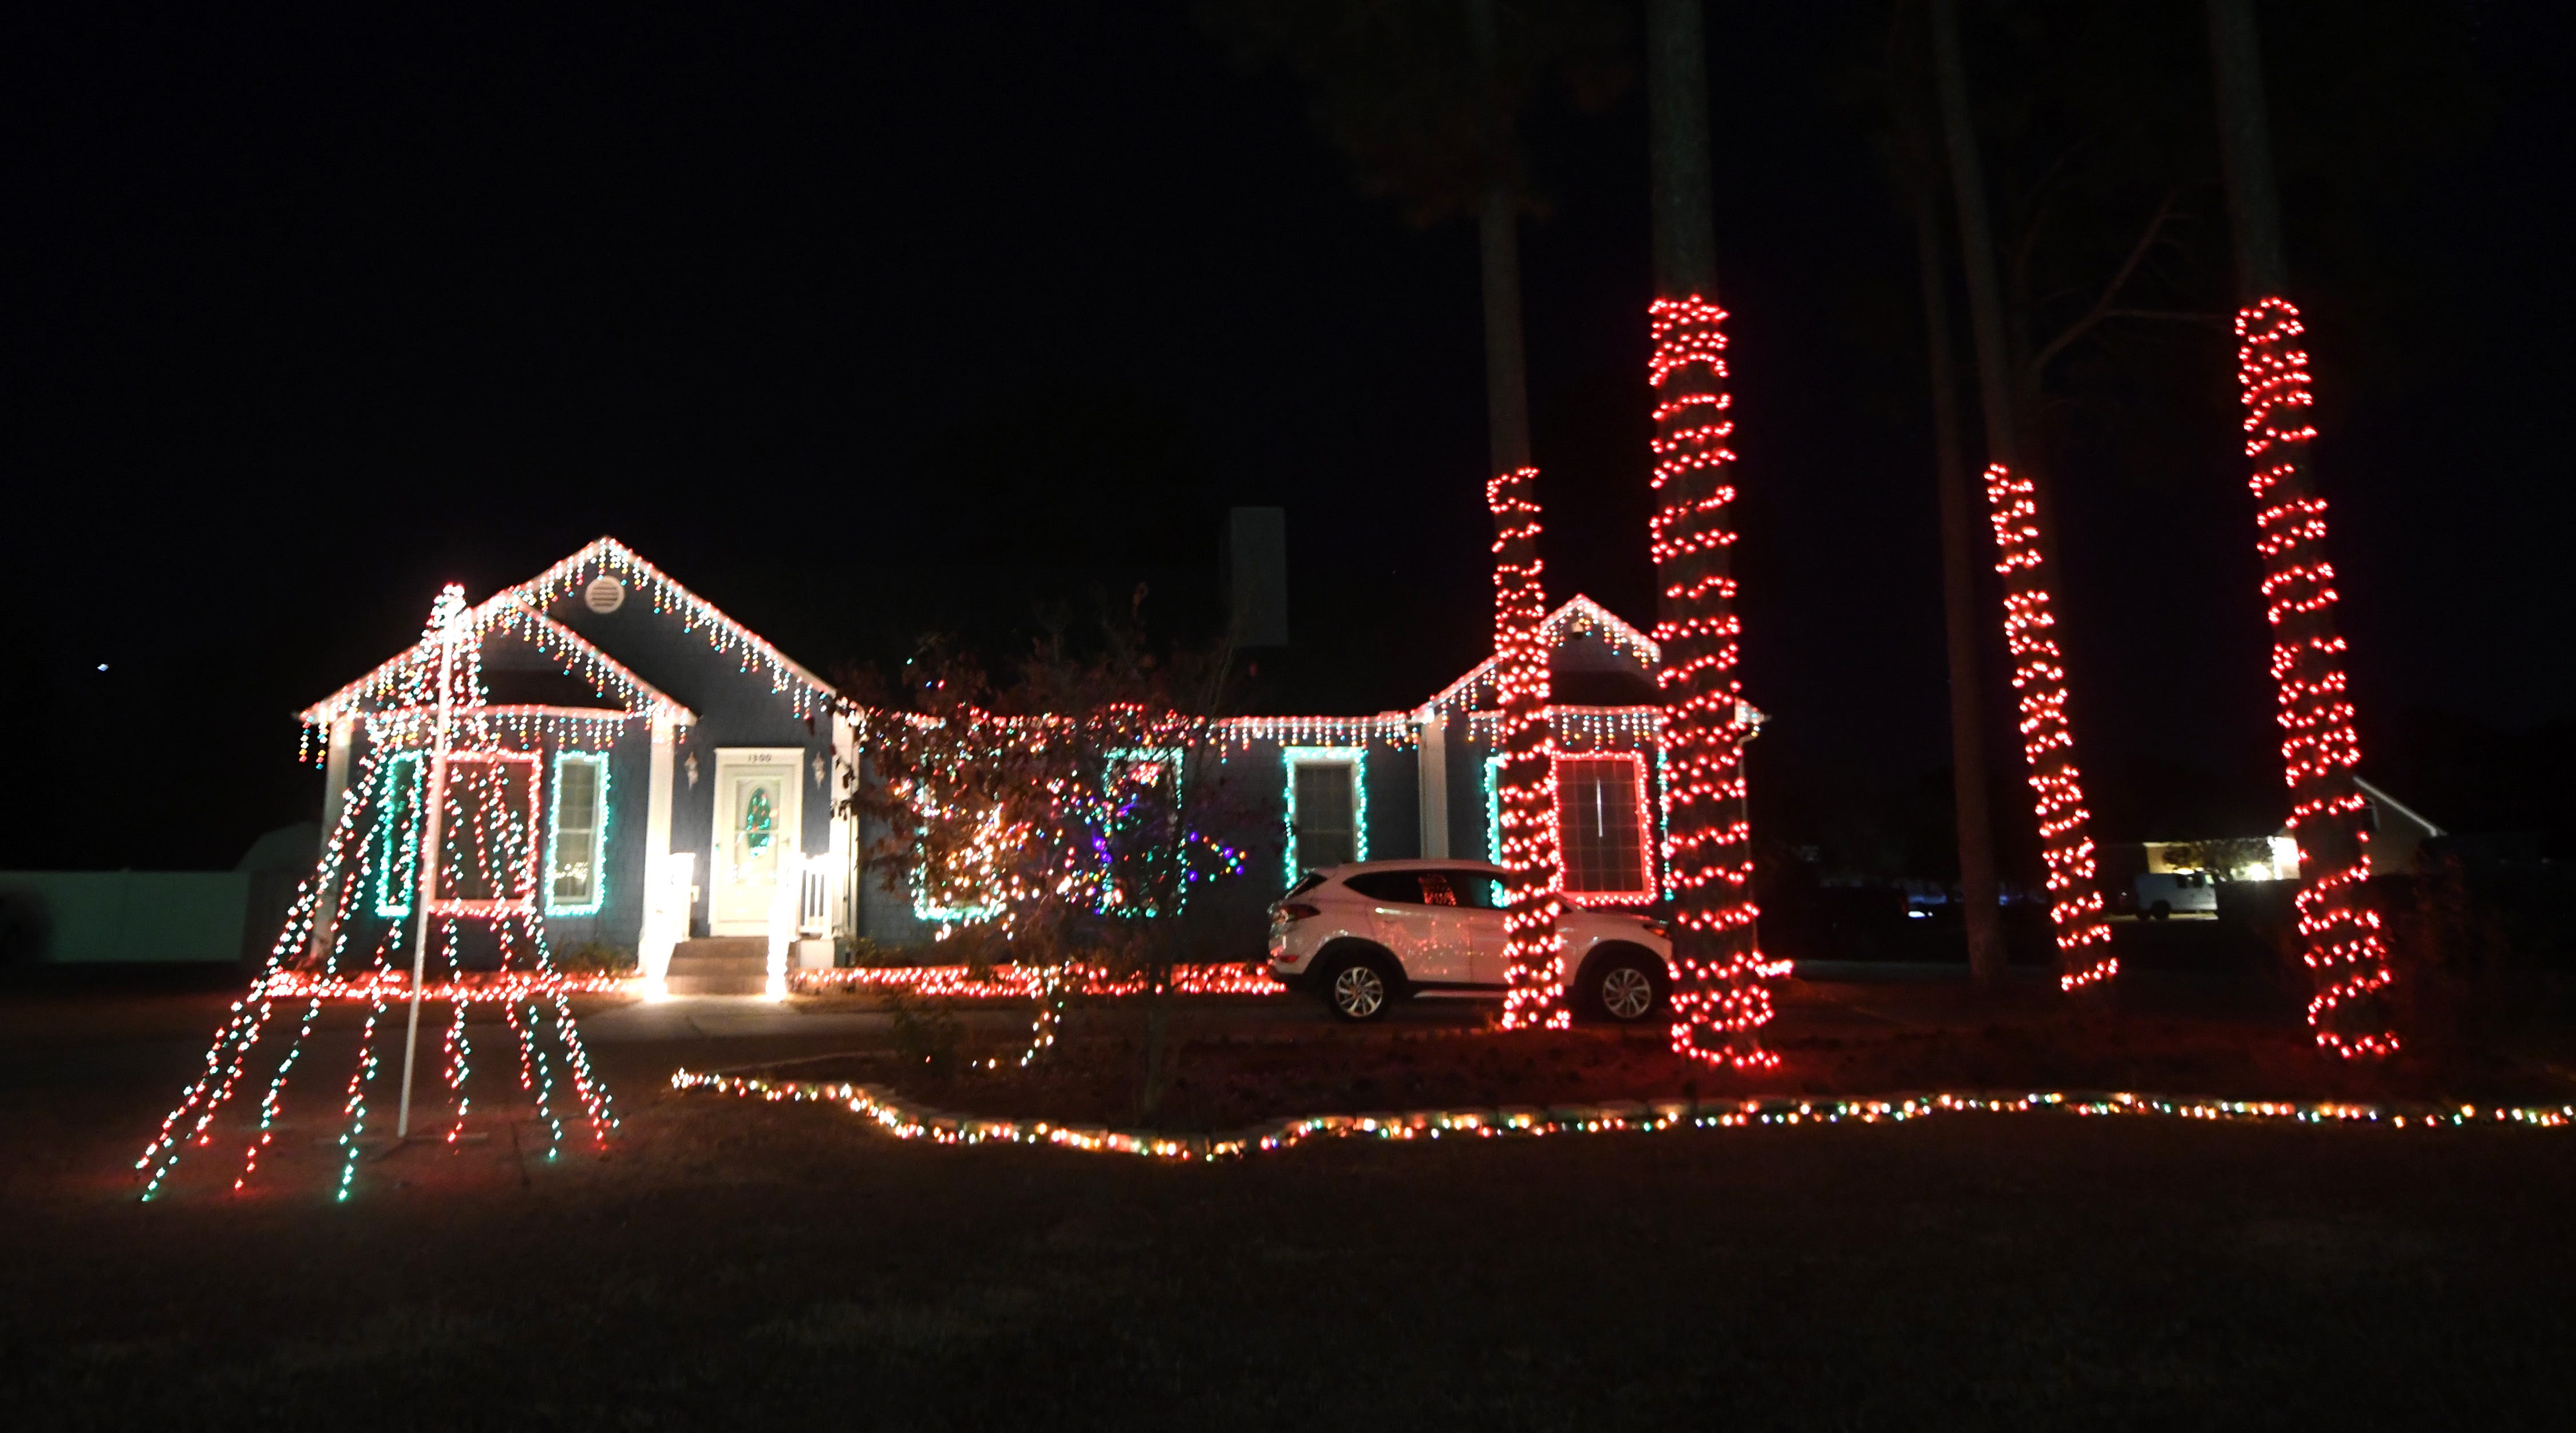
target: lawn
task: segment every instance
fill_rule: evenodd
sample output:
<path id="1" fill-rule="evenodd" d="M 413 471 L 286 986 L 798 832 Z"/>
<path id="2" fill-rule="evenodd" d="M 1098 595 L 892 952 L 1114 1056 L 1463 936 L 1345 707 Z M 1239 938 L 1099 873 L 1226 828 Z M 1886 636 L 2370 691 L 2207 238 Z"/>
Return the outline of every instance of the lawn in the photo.
<path id="1" fill-rule="evenodd" d="M 2512 1129 L 2426 1133 L 2023 1117 L 1426 1145 L 1326 1141 L 1262 1159 L 1205 1166 L 890 1141 L 838 1109 L 679 1094 L 670 1069 L 764 1065 L 868 1043 L 847 1033 L 598 1042 L 624 1125 L 604 1156 L 572 1148 L 552 1161 L 525 1111 L 489 1110 L 473 1143 L 369 1154 L 349 1203 L 328 1202 L 328 1112 L 293 1115 L 273 1176 L 238 1198 L 202 1185 L 138 1206 L 123 1168 L 196 1057 L 219 1000 L 0 1002 L 0 1340 L 0 1391 L 19 1427 L 711 1428 L 1392 1427 L 2246 1426 L 2557 1423 L 2575 1390 L 2574 1136 Z M 1355 1044 L 1312 1022 L 1292 1033 L 1314 1055 L 1502 1050 L 1501 1043 L 1422 1028 Z M 1577 1035 L 1562 1068 L 1607 1078 L 1648 1049 Z M 1277 1056 L 1234 1016 L 1207 1013 L 1252 1059 Z M 355 1049 L 337 1029 L 314 1052 L 323 1067 Z M 1220 1068 L 1194 1038 L 1183 1074 Z"/>

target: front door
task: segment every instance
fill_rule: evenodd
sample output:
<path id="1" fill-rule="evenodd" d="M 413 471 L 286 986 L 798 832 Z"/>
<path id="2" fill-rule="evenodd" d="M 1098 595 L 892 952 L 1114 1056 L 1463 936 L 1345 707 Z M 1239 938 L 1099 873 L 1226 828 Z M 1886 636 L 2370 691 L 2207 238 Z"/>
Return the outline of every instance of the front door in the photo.
<path id="1" fill-rule="evenodd" d="M 709 928 L 713 935 L 760 935 L 768 933 L 772 904 L 782 879 L 793 879 L 800 845 L 802 748 L 719 748 L 717 759 Z"/>

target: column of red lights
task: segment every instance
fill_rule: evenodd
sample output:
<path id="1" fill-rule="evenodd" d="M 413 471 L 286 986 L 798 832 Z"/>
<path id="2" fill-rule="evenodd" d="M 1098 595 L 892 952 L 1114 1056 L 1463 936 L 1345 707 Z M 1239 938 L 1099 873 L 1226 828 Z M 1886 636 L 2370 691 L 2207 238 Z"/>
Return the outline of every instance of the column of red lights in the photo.
<path id="1" fill-rule="evenodd" d="M 1499 860 L 1504 869 L 1506 997 L 1502 1021 L 1504 1029 L 1565 1028 L 1571 1023 L 1559 961 L 1561 952 L 1562 878 L 1548 712 L 1550 689 L 1546 647 L 1540 631 L 1546 614 L 1537 540 L 1541 529 L 1534 491 L 1537 469 L 1524 467 L 1489 480 L 1486 499 L 1495 522 L 1495 681 L 1502 722 L 1496 794 L 1500 829 Z"/>
<path id="2" fill-rule="evenodd" d="M 2297 900 L 2298 924 L 2315 991 L 2307 1012 L 2321 1046 L 2348 1058 L 2387 1056 L 2399 1048 L 2377 995 L 2394 980 L 2377 914 L 2360 905 L 2358 888 L 2367 875 L 2368 810 L 2351 777 L 2360 753 L 2343 659 L 2347 646 L 2335 630 L 2334 570 L 2324 557 L 2326 502 L 2315 493 L 2308 469 L 2312 393 L 2298 310 L 2284 298 L 2258 299 L 2238 314 L 2240 380 L 2257 523 L 2267 618 L 2273 632 L 2272 673 L 2277 684 L 2285 778 L 2292 800 L 2290 827 L 2299 845 L 2302 883 Z"/>
<path id="3" fill-rule="evenodd" d="M 1742 751 L 1750 733 L 1740 699 L 1739 644 L 1728 510 L 1737 493 L 1727 478 L 1730 397 L 1725 390 L 1723 309 L 1695 295 L 1658 299 L 1650 306 L 1650 385 L 1656 392 L 1653 489 L 1659 500 L 1649 531 L 1659 590 L 1657 683 L 1663 701 L 1668 823 L 1664 853 L 1674 903 L 1672 931 L 1680 977 L 1671 996 L 1673 1049 L 1697 1059 L 1744 1068 L 1774 1067 L 1778 1057 L 1759 1045 L 1758 1031 L 1774 1014 L 1767 981 L 1787 968 L 1764 961 L 1759 949 Z"/>
<path id="4" fill-rule="evenodd" d="M 2058 944 L 2061 988 L 2070 992 L 2114 977 L 2119 972 L 2096 881 L 2096 849 L 2091 840 L 2068 709 L 2068 689 L 2063 654 L 2053 636 L 2055 621 L 2039 538 L 2041 517 L 2032 481 L 1996 463 L 1986 470 L 1985 483 L 1998 555 L 1996 570 L 2004 582 L 2004 628 L 2020 713 L 2020 730 L 2045 867 L 2052 925 Z"/>

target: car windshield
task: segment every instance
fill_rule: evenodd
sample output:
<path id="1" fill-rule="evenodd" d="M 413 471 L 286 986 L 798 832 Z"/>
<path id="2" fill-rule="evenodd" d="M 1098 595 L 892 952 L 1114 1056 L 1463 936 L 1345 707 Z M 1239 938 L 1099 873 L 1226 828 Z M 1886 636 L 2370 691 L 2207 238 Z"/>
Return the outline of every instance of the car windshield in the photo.
<path id="1" fill-rule="evenodd" d="M 1322 883 L 1325 878 L 1321 873 L 1310 872 L 1304 876 L 1283 895 L 1282 899 L 1292 898 L 1311 890 Z"/>

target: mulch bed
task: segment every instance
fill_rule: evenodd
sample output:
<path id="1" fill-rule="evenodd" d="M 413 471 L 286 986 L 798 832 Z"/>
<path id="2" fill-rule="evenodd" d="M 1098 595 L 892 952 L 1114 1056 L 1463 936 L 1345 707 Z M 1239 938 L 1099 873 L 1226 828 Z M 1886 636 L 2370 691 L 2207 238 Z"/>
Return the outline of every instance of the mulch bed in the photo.
<path id="1" fill-rule="evenodd" d="M 1185 1043 L 1160 1108 L 1149 1118 L 1138 1108 L 1144 1060 L 1136 1038 L 1071 1038 L 1030 1069 L 1010 1065 L 1015 1047 L 971 1050 L 973 1057 L 1003 1056 L 1003 1068 L 938 1072 L 916 1056 L 853 1054 L 735 1073 L 881 1086 L 908 1101 L 963 1115 L 1204 1133 L 1300 1115 L 1458 1107 L 1553 1106 L 1655 1098 L 2093 1090 L 2259 1099 L 2563 1104 L 2576 1097 L 2576 1082 L 2551 1071 L 2495 1059 L 2404 1060 L 2389 1066 L 2342 1066 L 2321 1058 L 2303 1031 L 2218 1021 L 2121 1019 L 2077 1014 L 2049 1020 L 1850 1036 L 1785 1034 L 1771 1044 L 1784 1058 L 1779 1070 L 1741 1076 L 1674 1055 L 1661 1033 L 1579 1028 L 1569 1032 L 1314 1030 L 1287 1039 L 1204 1036 Z"/>

